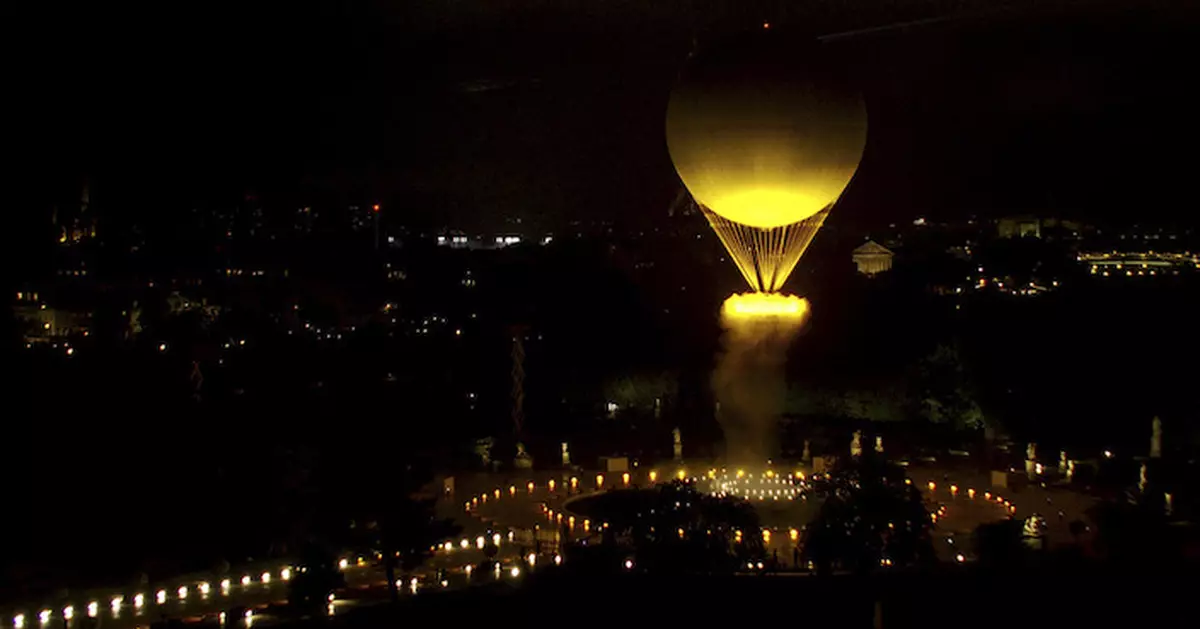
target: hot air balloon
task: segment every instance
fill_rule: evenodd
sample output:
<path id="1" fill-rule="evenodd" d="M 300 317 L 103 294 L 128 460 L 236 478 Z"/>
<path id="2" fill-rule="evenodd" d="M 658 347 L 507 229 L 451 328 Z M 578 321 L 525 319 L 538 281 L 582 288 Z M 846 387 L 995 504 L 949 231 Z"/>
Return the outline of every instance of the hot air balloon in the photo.
<path id="1" fill-rule="evenodd" d="M 773 33 L 737 40 L 701 53 L 690 59 L 670 98 L 666 122 L 667 147 L 676 170 L 751 288 L 760 294 L 779 291 L 856 171 L 866 140 L 866 110 L 859 94 L 843 85 L 844 80 L 820 44 L 792 45 Z"/>

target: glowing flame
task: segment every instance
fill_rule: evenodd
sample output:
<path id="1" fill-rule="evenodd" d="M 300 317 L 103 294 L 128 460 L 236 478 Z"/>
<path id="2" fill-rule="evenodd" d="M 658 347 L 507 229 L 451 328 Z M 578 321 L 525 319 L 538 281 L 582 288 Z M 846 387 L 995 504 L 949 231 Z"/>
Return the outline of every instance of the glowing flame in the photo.
<path id="1" fill-rule="evenodd" d="M 794 319 L 802 319 L 806 317 L 809 311 L 808 300 L 794 296 L 775 293 L 744 293 L 730 296 L 724 303 L 722 310 L 722 315 L 727 318 L 775 317 Z"/>

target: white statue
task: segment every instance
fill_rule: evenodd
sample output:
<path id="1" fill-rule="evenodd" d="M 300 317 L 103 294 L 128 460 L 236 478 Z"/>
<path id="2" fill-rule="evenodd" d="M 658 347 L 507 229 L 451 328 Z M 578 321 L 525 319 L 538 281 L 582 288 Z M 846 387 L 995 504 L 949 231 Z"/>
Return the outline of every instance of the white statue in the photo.
<path id="1" fill-rule="evenodd" d="M 516 445 L 517 453 L 514 459 L 514 466 L 519 469 L 532 469 L 532 457 L 526 452 L 525 447 L 520 441 Z"/>
<path id="2" fill-rule="evenodd" d="M 1162 423 L 1159 417 L 1154 417 L 1152 424 L 1152 433 L 1149 458 L 1161 458 L 1162 454 Z"/>
<path id="3" fill-rule="evenodd" d="M 1075 471 L 1075 461 L 1068 461 L 1067 466 L 1066 476 L 1068 481 L 1072 481 Z"/>
<path id="4" fill-rule="evenodd" d="M 682 446 L 681 433 L 680 429 L 677 427 L 672 430 L 673 440 L 673 456 L 676 461 L 682 461 Z"/>
<path id="5" fill-rule="evenodd" d="M 862 435 L 862 431 L 855 431 L 853 434 L 850 447 L 850 453 L 852 457 L 856 457 L 861 456 L 862 452 L 861 439 Z"/>
<path id="6" fill-rule="evenodd" d="M 1164 493 L 1164 507 L 1165 515 L 1169 517 L 1173 514 L 1173 495 L 1170 493 Z"/>
<path id="7" fill-rule="evenodd" d="M 476 440 L 474 451 L 480 458 L 482 465 L 486 467 L 491 464 L 491 450 L 494 442 L 492 438 L 489 437 Z"/>
<path id="8" fill-rule="evenodd" d="M 876 453 L 883 453 L 884 450 L 883 445 L 882 436 L 875 436 L 875 444 L 874 448 Z"/>
<path id="9" fill-rule="evenodd" d="M 570 457 L 568 443 L 563 441 L 561 444 L 561 455 L 562 465 L 566 467 L 570 466 Z"/>
<path id="10" fill-rule="evenodd" d="M 1142 463 L 1139 473 L 1139 481 L 1138 486 L 1140 491 L 1144 492 L 1148 484 L 1148 468 L 1146 463 Z"/>
<path id="11" fill-rule="evenodd" d="M 1027 446 L 1026 453 L 1027 457 L 1025 461 L 1025 469 L 1028 478 L 1033 479 L 1036 475 L 1036 443 L 1030 442 Z"/>
<path id="12" fill-rule="evenodd" d="M 1068 463 L 1067 454 L 1065 450 L 1060 451 L 1059 466 L 1059 473 L 1065 473 L 1068 467 Z"/>

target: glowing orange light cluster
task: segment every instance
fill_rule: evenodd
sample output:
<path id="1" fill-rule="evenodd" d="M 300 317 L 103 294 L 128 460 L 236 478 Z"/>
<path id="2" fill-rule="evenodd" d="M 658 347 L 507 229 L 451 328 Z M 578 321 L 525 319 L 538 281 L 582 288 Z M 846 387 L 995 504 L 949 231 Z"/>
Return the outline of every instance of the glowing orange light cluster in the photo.
<path id="1" fill-rule="evenodd" d="M 803 319 L 809 313 L 809 304 L 807 300 L 796 296 L 776 293 L 744 293 L 730 296 L 724 303 L 722 313 L 725 317 L 732 318 L 767 317 L 776 317 L 794 319 Z"/>

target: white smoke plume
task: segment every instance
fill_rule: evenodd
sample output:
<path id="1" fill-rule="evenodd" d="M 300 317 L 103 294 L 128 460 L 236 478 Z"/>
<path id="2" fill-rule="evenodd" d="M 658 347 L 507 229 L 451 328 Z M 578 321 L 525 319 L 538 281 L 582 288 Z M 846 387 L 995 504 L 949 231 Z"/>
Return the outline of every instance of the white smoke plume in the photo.
<path id="1" fill-rule="evenodd" d="M 726 445 L 726 463 L 732 465 L 759 465 L 776 454 L 778 443 L 778 427 L 786 397 L 785 366 L 788 348 L 807 320 L 808 302 L 798 297 L 756 293 L 729 297 L 722 310 L 722 347 L 713 376 L 713 386 L 719 405 L 718 420 L 724 432 Z"/>

